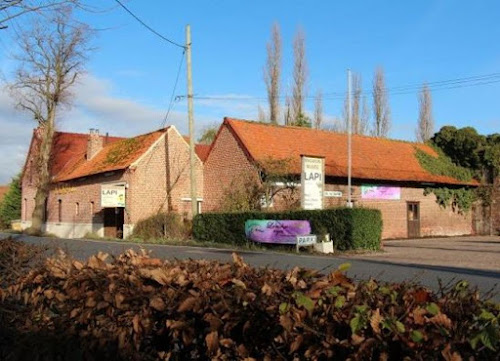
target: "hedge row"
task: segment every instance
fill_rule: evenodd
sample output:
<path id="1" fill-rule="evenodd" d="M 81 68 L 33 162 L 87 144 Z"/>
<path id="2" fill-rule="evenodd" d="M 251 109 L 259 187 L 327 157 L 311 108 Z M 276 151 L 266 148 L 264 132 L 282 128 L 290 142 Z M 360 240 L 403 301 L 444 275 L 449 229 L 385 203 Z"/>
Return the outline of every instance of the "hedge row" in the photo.
<path id="1" fill-rule="evenodd" d="M 499 359 L 500 341 L 500 304 L 480 300 L 478 294 L 463 281 L 435 293 L 421 286 L 409 283 L 391 284 L 371 280 L 355 283 L 343 273 L 349 266 L 345 264 L 325 276 L 314 270 L 296 267 L 288 271 L 266 268 L 254 268 L 244 263 L 238 255 L 233 254 L 233 264 L 205 260 L 163 261 L 129 250 L 113 259 L 100 252 L 83 263 L 61 253 L 22 276 L 9 286 L 0 289 L 0 360 L 120 361 L 245 360 L 351 360 L 479 361 Z"/>
<path id="2" fill-rule="evenodd" d="M 381 214 L 379 210 L 362 208 L 334 208 L 323 210 L 302 210 L 279 212 L 206 213 L 196 216 L 193 222 L 193 237 L 200 241 L 209 241 L 242 245 L 247 243 L 244 230 L 245 221 L 251 219 L 300 220 L 310 220 L 313 234 L 322 234 L 329 233 L 337 250 L 363 249 L 376 250 L 380 248 L 382 225 Z"/>

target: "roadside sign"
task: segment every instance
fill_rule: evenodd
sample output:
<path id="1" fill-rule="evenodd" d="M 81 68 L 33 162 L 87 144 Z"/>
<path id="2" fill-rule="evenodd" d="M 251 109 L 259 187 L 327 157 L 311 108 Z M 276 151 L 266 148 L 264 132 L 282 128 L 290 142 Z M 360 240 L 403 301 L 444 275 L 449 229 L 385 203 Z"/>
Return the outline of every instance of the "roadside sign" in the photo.
<path id="1" fill-rule="evenodd" d="M 296 236 L 296 248 L 298 253 L 299 251 L 299 249 L 300 247 L 311 246 L 317 243 L 317 236 L 315 235 L 306 235 L 304 236 Z"/>
<path id="2" fill-rule="evenodd" d="M 340 191 L 324 191 L 324 197 L 333 197 L 338 198 L 342 197 L 343 193 Z"/>

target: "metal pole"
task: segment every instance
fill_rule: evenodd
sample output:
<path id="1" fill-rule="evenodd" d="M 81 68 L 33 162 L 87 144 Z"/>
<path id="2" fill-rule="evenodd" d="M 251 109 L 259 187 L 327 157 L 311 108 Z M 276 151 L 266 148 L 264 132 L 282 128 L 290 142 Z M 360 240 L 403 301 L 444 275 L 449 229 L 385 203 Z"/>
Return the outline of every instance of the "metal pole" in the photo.
<path id="1" fill-rule="evenodd" d="M 351 146 L 352 130 L 352 119 L 351 96 L 351 73 L 350 69 L 347 70 L 348 82 L 348 122 L 347 126 L 348 134 L 348 197 L 347 206 L 351 208 L 352 207 L 351 192 L 351 185 L 352 151 Z"/>
<path id="2" fill-rule="evenodd" d="M 190 26 L 189 23 L 186 27 L 186 52 L 187 74 L 187 88 L 188 110 L 189 131 L 189 135 L 190 141 L 189 140 L 190 156 L 190 182 L 192 213 L 193 219 L 197 212 L 197 198 L 196 183 L 195 160 L 195 156 L 194 131 L 193 106 L 192 68 L 191 70 L 191 39 Z"/>

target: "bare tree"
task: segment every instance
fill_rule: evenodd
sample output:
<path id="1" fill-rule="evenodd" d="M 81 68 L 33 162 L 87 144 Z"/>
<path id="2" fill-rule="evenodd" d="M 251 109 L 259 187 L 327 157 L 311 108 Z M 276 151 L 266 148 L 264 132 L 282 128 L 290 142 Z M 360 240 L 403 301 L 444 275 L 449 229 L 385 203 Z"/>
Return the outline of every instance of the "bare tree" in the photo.
<path id="1" fill-rule="evenodd" d="M 290 96 L 287 95 L 285 99 L 285 103 L 284 116 L 283 114 L 284 120 L 284 124 L 287 125 L 291 125 L 293 122 L 292 108 L 291 101 L 292 103 Z"/>
<path id="2" fill-rule="evenodd" d="M 0 22 L 0 29 L 6 29 L 8 26 L 7 22 L 27 14 L 34 13 L 40 14 L 42 13 L 54 11 L 64 11 L 65 7 L 70 6 L 79 6 L 80 0 L 47 0 L 43 1 L 35 0 L 0 0 Z"/>
<path id="3" fill-rule="evenodd" d="M 259 122 L 265 122 L 266 120 L 266 114 L 262 107 L 259 104 L 258 109 L 258 115 L 257 117 Z M 271 120 L 271 123 L 277 124 L 277 122 Z"/>
<path id="4" fill-rule="evenodd" d="M 323 119 L 323 95 L 321 90 L 319 90 L 316 95 L 315 99 L 314 120 L 314 126 L 316 129 L 320 129 L 322 125 Z"/>
<path id="5" fill-rule="evenodd" d="M 69 104 L 71 99 L 70 90 L 82 73 L 86 54 L 89 49 L 88 44 L 90 33 L 88 27 L 80 23 L 72 25 L 71 9 L 67 8 L 64 12 L 57 12 L 45 23 L 36 21 L 33 26 L 19 36 L 20 53 L 15 57 L 19 62 L 19 66 L 9 87 L 12 95 L 16 100 L 19 108 L 32 114 L 38 126 L 39 143 L 35 162 L 38 178 L 34 212 L 33 210 L 31 232 L 37 234 L 41 233 L 46 201 L 50 184 L 50 159 L 55 128 L 56 115 L 60 107 Z"/>
<path id="6" fill-rule="evenodd" d="M 373 98 L 374 125 L 372 131 L 374 136 L 381 137 L 387 137 L 390 129 L 390 108 L 389 108 L 387 91 L 385 85 L 385 78 L 383 68 L 378 67 L 375 73 L 373 83 L 373 88 L 372 92 Z"/>
<path id="7" fill-rule="evenodd" d="M 278 123 L 279 115 L 280 82 L 281 70 L 281 54 L 282 45 L 279 25 L 275 23 L 272 29 L 271 41 L 267 45 L 267 56 L 266 65 L 264 69 L 264 79 L 266 84 L 269 107 L 270 122 L 276 124 Z"/>
<path id="8" fill-rule="evenodd" d="M 432 111 L 432 98 L 431 94 L 430 89 L 426 83 L 424 83 L 421 90 L 419 94 L 419 116 L 417 129 L 416 134 L 417 141 L 421 142 L 425 142 L 429 140 L 433 135 L 434 131 L 434 121 Z"/>
<path id="9" fill-rule="evenodd" d="M 296 125 L 301 125 L 305 122 L 304 101 L 306 94 L 306 86 L 308 78 L 308 69 L 305 51 L 305 35 L 302 29 L 299 28 L 295 36 L 293 45 L 294 57 L 293 82 L 292 101 L 292 107 L 293 123 Z"/>
<path id="10" fill-rule="evenodd" d="M 360 75 L 356 73 L 353 73 L 352 78 L 352 89 L 351 93 L 352 95 L 351 112 L 352 120 L 352 132 L 355 134 L 364 134 L 366 130 L 366 125 L 362 123 L 364 122 L 362 111 L 362 80 Z M 344 102 L 343 117 L 347 127 L 348 121 L 347 117 L 348 111 L 348 94 L 346 94 L 346 98 Z"/>
<path id="11" fill-rule="evenodd" d="M 369 121 L 369 111 L 368 104 L 366 96 L 363 96 L 362 105 L 362 109 L 360 117 L 359 128 L 359 134 L 366 134 L 368 133 Z"/>

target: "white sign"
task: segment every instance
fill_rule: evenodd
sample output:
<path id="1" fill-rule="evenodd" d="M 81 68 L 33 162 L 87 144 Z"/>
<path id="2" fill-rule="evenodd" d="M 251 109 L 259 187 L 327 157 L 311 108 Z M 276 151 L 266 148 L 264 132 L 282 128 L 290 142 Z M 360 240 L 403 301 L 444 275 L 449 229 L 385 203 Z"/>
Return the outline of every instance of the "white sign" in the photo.
<path id="1" fill-rule="evenodd" d="M 302 208 L 308 210 L 319 209 L 323 209 L 323 200 L 324 178 L 324 158 L 302 156 L 301 190 L 301 204 Z"/>
<path id="2" fill-rule="evenodd" d="M 116 186 L 118 185 L 101 185 L 101 207 L 106 208 L 125 207 L 125 185 Z"/>
<path id="3" fill-rule="evenodd" d="M 303 236 L 296 236 L 296 248 L 297 252 L 299 252 L 299 248 L 302 247 L 309 246 L 313 245 L 317 243 L 317 236 L 315 235 L 307 235 Z"/>
<path id="4" fill-rule="evenodd" d="M 324 191 L 324 196 L 327 197 L 334 197 L 338 198 L 342 197 L 343 193 L 340 191 Z"/>

